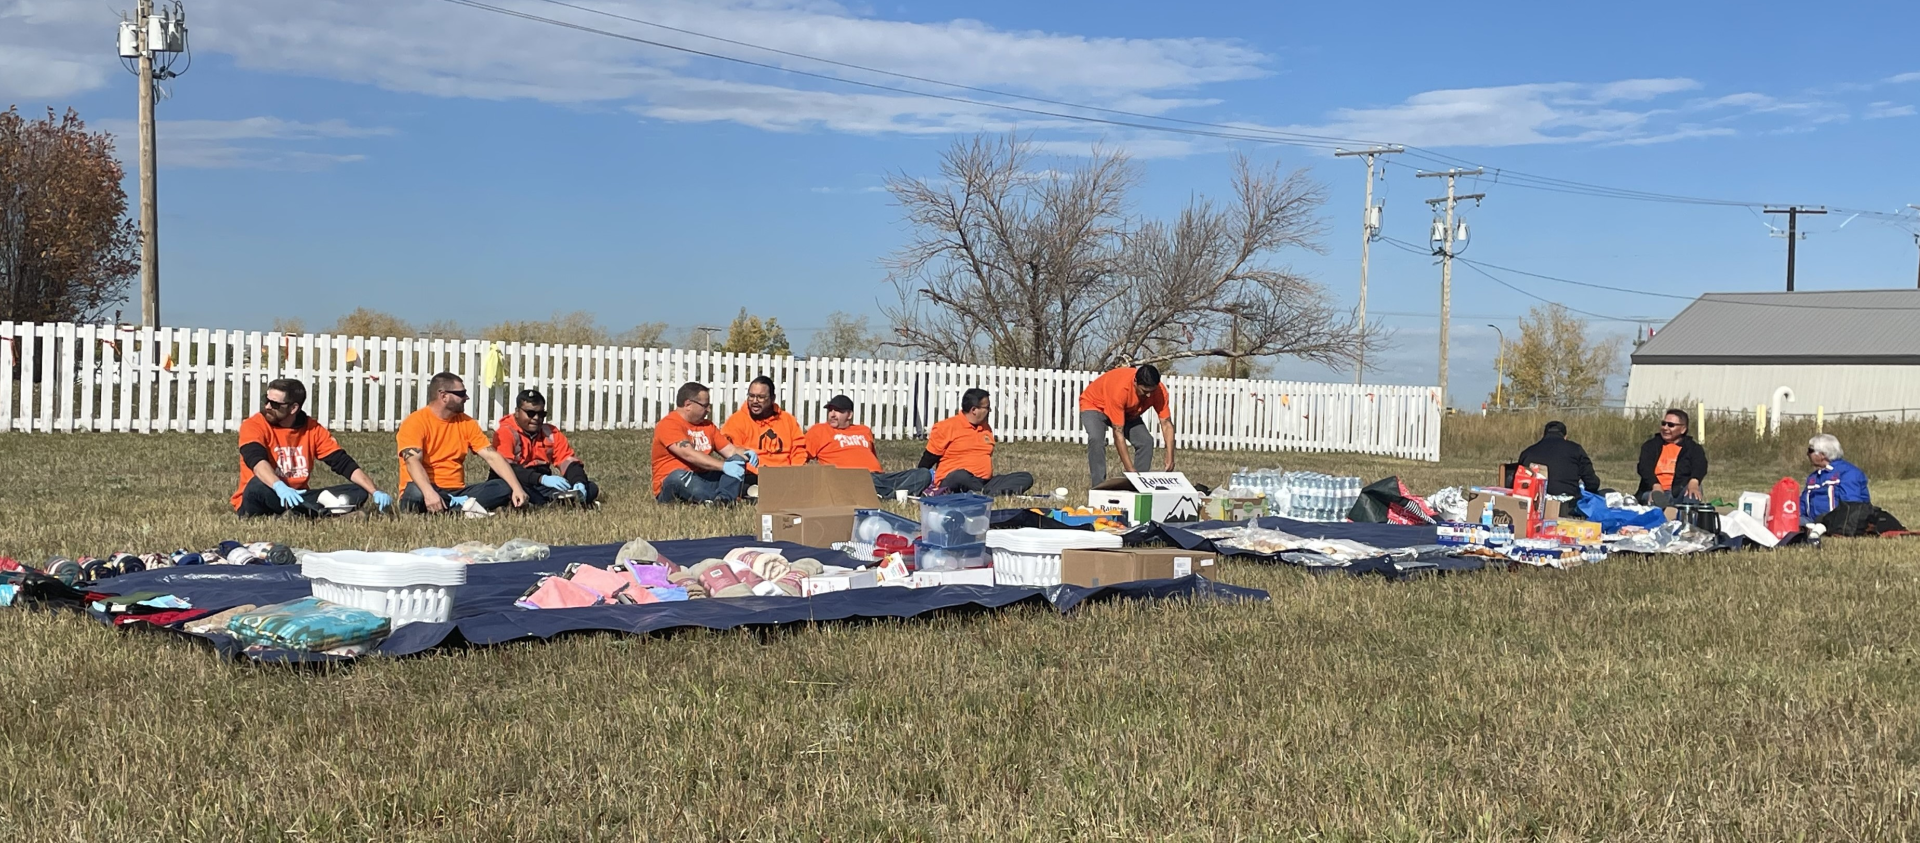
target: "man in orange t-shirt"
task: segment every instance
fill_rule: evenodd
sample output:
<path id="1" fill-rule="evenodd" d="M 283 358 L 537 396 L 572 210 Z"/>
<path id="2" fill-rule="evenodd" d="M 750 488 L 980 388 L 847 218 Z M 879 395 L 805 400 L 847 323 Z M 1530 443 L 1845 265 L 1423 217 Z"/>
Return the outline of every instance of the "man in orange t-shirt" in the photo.
<path id="1" fill-rule="evenodd" d="M 481 516 L 508 505 L 524 507 L 530 499 L 508 463 L 494 448 L 474 419 L 463 412 L 469 399 L 462 378 L 444 371 L 430 379 L 428 405 L 405 418 L 396 435 L 400 463 L 401 492 L 400 504 L 402 511 L 438 513 L 453 510 Z M 465 459 L 469 452 L 479 455 L 497 477 L 471 486 L 465 482 Z"/>
<path id="2" fill-rule="evenodd" d="M 270 381 L 264 389 L 262 410 L 244 421 L 239 432 L 240 478 L 230 504 L 241 517 L 294 512 L 312 516 L 353 512 L 372 499 L 381 511 L 391 506 L 392 497 L 380 490 L 323 426 L 301 411 L 308 392 L 300 380 L 285 378 Z M 318 490 L 309 488 L 311 468 L 321 462 L 352 482 Z"/>
<path id="3" fill-rule="evenodd" d="M 758 376 L 749 385 L 746 400 L 739 409 L 728 418 L 721 430 L 728 441 L 752 450 L 757 455 L 757 465 L 774 466 L 803 466 L 808 460 L 806 440 L 798 421 L 776 403 L 773 380 L 765 376 Z M 750 485 L 757 482 L 757 471 L 751 471 L 744 482 Z"/>
<path id="4" fill-rule="evenodd" d="M 1117 368 L 1099 376 L 1081 393 L 1079 401 L 1080 418 L 1088 437 L 1088 457 L 1091 481 L 1095 485 L 1107 479 L 1106 448 L 1109 431 L 1124 472 L 1150 472 L 1154 445 L 1152 436 L 1143 420 L 1146 411 L 1153 410 L 1159 415 L 1162 436 L 1168 445 L 1164 471 L 1173 471 L 1175 463 L 1175 439 L 1166 390 L 1157 367 L 1149 364 L 1136 367 Z M 1132 455 L 1128 453 L 1128 444 L 1132 444 Z"/>
<path id="5" fill-rule="evenodd" d="M 709 388 L 697 382 L 688 382 L 676 393 L 676 407 L 656 424 L 652 445 L 653 490 L 658 502 L 731 503 L 739 498 L 746 473 L 758 458 L 752 451 L 736 446 L 710 420 L 711 404 Z"/>
<path id="6" fill-rule="evenodd" d="M 494 447 L 513 467 L 522 487 L 528 491 L 530 500 L 535 506 L 569 498 L 582 506 L 593 507 L 599 500 L 599 487 L 587 477 L 583 462 L 577 457 L 564 432 L 547 421 L 549 416 L 546 397 L 536 389 L 523 389 L 515 397 L 515 413 L 499 420 L 493 438 Z"/>
<path id="7" fill-rule="evenodd" d="M 1033 487 L 1034 479 L 1028 472 L 1013 472 L 996 475 L 993 471 L 994 434 L 987 422 L 991 412 L 990 394 L 983 389 L 972 388 L 963 393 L 960 413 L 935 424 L 930 431 L 927 445 L 919 464 L 920 468 L 933 469 L 937 485 L 943 493 L 974 492 L 996 497 L 1023 494 Z"/>
<path id="8" fill-rule="evenodd" d="M 828 421 L 811 426 L 806 435 L 807 452 L 819 462 L 837 467 L 862 469 L 871 472 L 877 495 L 883 498 L 895 497 L 898 491 L 917 496 L 932 484 L 932 475 L 926 468 L 914 468 L 886 474 L 878 458 L 872 430 L 867 426 L 853 423 L 854 404 L 848 396 L 836 395 L 825 405 Z"/>

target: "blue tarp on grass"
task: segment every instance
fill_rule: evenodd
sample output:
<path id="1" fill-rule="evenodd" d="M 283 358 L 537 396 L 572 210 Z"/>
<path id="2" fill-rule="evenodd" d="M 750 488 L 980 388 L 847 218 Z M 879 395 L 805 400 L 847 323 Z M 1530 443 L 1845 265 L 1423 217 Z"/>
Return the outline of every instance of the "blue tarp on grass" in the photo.
<path id="1" fill-rule="evenodd" d="M 1168 543 L 1185 549 L 1210 551 L 1223 555 L 1261 560 L 1300 563 L 1309 558 L 1321 563 L 1306 566 L 1313 573 L 1375 574 L 1399 579 L 1424 573 L 1476 571 L 1485 568 L 1485 560 L 1474 557 L 1456 557 L 1436 544 L 1436 529 L 1432 526 L 1339 522 L 1308 522 L 1273 516 L 1238 522 L 1213 521 L 1179 524 L 1152 523 L 1132 530 L 1124 536 L 1128 546 Z M 1341 564 L 1311 552 L 1291 551 L 1279 553 L 1256 552 L 1196 535 L 1201 531 L 1250 525 L 1275 530 L 1304 538 L 1345 539 L 1388 550 L 1413 550 L 1412 555 L 1374 557 Z"/>
<path id="2" fill-rule="evenodd" d="M 450 622 L 403 625 L 375 650 L 384 655 L 409 655 L 441 646 L 498 644 L 586 631 L 608 631 L 641 634 L 692 628 L 716 630 L 857 619 L 912 618 L 946 610 L 991 611 L 1019 605 L 1046 605 L 1065 613 L 1090 600 L 1180 598 L 1225 602 L 1269 599 L 1265 591 L 1212 582 L 1200 577 L 1136 582 L 1096 588 L 1063 585 L 1047 588 L 956 586 L 916 589 L 888 587 L 844 591 L 809 597 L 758 597 L 542 610 L 525 610 L 512 604 L 542 576 L 561 573 L 569 563 L 610 564 L 621 544 L 554 547 L 549 558 L 530 562 L 471 565 L 467 583 L 458 589 Z M 165 591 L 189 600 L 196 609 L 218 611 L 244 604 L 266 605 L 309 596 L 311 587 L 295 566 L 206 566 L 167 567 L 83 586 L 97 593 L 120 594 L 143 590 Z M 828 564 L 852 564 L 842 553 L 786 543 L 762 542 L 744 536 L 653 543 L 665 557 L 687 564 L 722 555 L 737 547 L 777 547 L 790 558 L 813 558 Z M 264 661 L 329 661 L 330 657 L 287 651 L 253 654 Z M 240 656 L 242 649 L 231 637 L 213 636 L 205 639 L 226 656 Z"/>

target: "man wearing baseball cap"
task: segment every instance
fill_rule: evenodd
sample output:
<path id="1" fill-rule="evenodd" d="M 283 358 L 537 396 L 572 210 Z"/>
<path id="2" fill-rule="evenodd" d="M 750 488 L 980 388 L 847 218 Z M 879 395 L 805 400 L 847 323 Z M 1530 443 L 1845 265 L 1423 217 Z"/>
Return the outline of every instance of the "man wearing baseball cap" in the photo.
<path id="1" fill-rule="evenodd" d="M 875 449 L 873 432 L 868 426 L 853 423 L 854 405 L 849 396 L 837 395 L 826 403 L 827 421 L 815 424 L 806 433 L 806 451 L 819 462 L 837 467 L 863 469 L 871 472 L 876 492 L 882 498 L 894 497 L 898 491 L 917 496 L 932 484 L 932 476 L 930 470 L 918 468 L 888 473 L 884 471 Z"/>

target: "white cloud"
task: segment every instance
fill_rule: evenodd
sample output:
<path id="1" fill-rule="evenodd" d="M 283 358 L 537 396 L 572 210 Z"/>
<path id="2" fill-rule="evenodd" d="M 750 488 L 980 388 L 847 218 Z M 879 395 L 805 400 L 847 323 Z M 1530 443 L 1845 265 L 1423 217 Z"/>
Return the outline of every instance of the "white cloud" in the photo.
<path id="1" fill-rule="evenodd" d="M 1864 115 L 1864 119 L 1881 119 L 1898 117 L 1913 116 L 1917 113 L 1914 105 L 1898 105 L 1889 101 L 1882 101 L 1870 103 Z"/>
<path id="2" fill-rule="evenodd" d="M 163 120 L 158 123 L 158 156 L 163 167 L 210 169 L 245 168 L 249 169 L 314 170 L 365 160 L 366 155 L 290 148 L 302 142 L 379 137 L 394 134 L 390 128 L 356 127 L 338 119 L 309 123 L 262 116 L 237 120 Z M 115 135 L 120 156 L 130 160 L 137 150 L 136 123 L 126 120 L 101 120 L 98 127 Z"/>
<path id="3" fill-rule="evenodd" d="M 1888 77 L 1882 81 L 1886 83 L 1896 84 L 1914 82 L 1920 82 L 1920 72 L 1907 72 Z"/>
<path id="4" fill-rule="evenodd" d="M 1316 125 L 1283 127 L 1283 131 L 1370 141 L 1387 141 L 1427 146 L 1499 146 L 1624 140 L 1649 134 L 1642 127 L 1663 109 L 1635 110 L 1618 107 L 1619 102 L 1641 102 L 1699 86 L 1691 79 L 1633 79 L 1599 84 L 1577 83 L 1547 83 L 1433 91 L 1417 94 L 1396 105 L 1370 108 L 1348 108 L 1335 111 L 1328 122 Z"/>

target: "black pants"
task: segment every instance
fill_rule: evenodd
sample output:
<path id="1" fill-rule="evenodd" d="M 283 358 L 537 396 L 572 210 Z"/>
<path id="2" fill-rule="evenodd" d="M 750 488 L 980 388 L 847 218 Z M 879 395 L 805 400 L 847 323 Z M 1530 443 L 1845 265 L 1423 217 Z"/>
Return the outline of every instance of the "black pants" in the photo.
<path id="1" fill-rule="evenodd" d="M 1033 476 L 1026 472 L 1012 472 L 995 475 L 984 481 L 965 469 L 952 471 L 940 482 L 942 492 L 970 492 L 983 494 L 993 497 L 1020 495 L 1030 490 L 1035 482 Z"/>
<path id="2" fill-rule="evenodd" d="M 306 505 L 290 508 L 282 504 L 272 487 L 255 478 L 250 480 L 243 491 L 241 502 L 236 512 L 240 517 L 249 517 L 282 514 L 290 511 L 312 517 L 331 514 L 318 506 L 317 499 L 322 492 L 330 492 L 345 499 L 357 509 L 365 504 L 369 497 L 369 492 L 352 483 L 321 489 L 309 489 L 301 492 Z"/>
<path id="3" fill-rule="evenodd" d="M 558 492 L 541 484 L 541 478 L 554 475 L 544 466 L 530 467 L 514 464 L 512 466 L 516 476 L 529 499 L 529 505 L 541 506 L 551 502 Z M 584 470 L 576 467 L 570 470 L 567 480 L 570 486 L 574 483 L 579 483 L 585 487 L 584 497 L 579 501 L 582 505 L 589 505 L 599 499 L 599 488 L 596 483 L 586 478 Z M 490 480 L 499 477 L 496 473 L 490 470 L 489 475 Z"/>
<path id="4" fill-rule="evenodd" d="M 496 478 L 481 483 L 468 486 L 462 489 L 438 489 L 443 503 L 447 503 L 446 498 L 453 496 L 470 497 L 491 512 L 509 506 L 512 500 L 512 489 L 505 480 Z M 398 508 L 404 512 L 426 512 L 424 497 L 418 486 L 410 482 L 404 489 L 397 503 Z"/>

